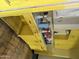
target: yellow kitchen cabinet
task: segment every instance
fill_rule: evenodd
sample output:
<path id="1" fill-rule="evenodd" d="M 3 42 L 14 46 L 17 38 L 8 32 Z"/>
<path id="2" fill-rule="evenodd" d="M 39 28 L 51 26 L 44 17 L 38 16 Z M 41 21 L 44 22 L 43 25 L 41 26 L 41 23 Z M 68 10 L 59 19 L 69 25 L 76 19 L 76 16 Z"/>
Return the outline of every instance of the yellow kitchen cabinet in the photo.
<path id="1" fill-rule="evenodd" d="M 19 35 L 27 44 L 28 42 L 28 46 L 29 45 L 31 49 L 41 51 L 46 51 L 46 47 L 41 35 L 40 34 L 39 30 L 38 29 L 34 19 L 33 18 L 32 14 L 30 13 L 27 13 L 26 15 L 25 13 L 21 19 L 22 23 L 23 21 L 23 25 L 20 32 L 19 31 Z"/>
<path id="2" fill-rule="evenodd" d="M 30 13 L 35 12 L 41 12 L 45 11 L 58 10 L 66 9 L 73 8 L 78 8 L 79 6 L 79 4 L 77 3 L 75 3 L 69 4 L 69 2 L 68 0 L 48 0 L 50 1 L 42 0 L 0 0 L 0 5 L 1 3 L 0 8 L 0 16 L 4 17 L 2 16 L 6 17 L 4 16 L 15 16 L 24 14 L 28 12 L 32 12 Z M 68 3 L 66 3 L 67 1 Z M 67 4 L 64 4 L 65 3 Z M 72 8 L 72 6 L 73 6 L 73 7 Z"/>
<path id="3" fill-rule="evenodd" d="M 79 29 L 71 30 L 71 32 L 68 39 L 55 39 L 55 48 L 54 49 L 53 52 L 55 56 L 61 56 L 61 57 L 71 58 L 75 56 L 72 56 L 73 54 L 76 54 L 74 51 L 76 51 L 77 48 L 79 49 L 78 45 L 79 46 L 79 43 L 78 42 L 79 42 L 79 39 L 78 39 L 79 38 L 79 35 L 78 34 L 79 34 Z M 74 51 L 73 51 L 74 50 Z"/>
<path id="4" fill-rule="evenodd" d="M 66 0 L 56 0 L 54 1 L 50 0 L 49 1 L 43 0 L 44 1 L 40 0 L 36 1 L 38 0 L 11 0 L 10 2 L 12 3 L 10 3 L 13 8 L 26 8 L 26 7 L 30 8 L 35 7 L 33 8 L 37 7 L 36 8 L 44 6 L 46 6 L 59 3 L 66 2 Z"/>
<path id="5" fill-rule="evenodd" d="M 79 35 L 77 34 L 79 34 L 79 30 L 78 29 L 76 30 L 71 30 L 71 32 L 68 39 L 55 39 L 55 48 L 57 48 L 62 49 L 60 48 L 65 49 L 69 49 L 73 48 L 73 47 L 78 39 Z"/>
<path id="6" fill-rule="evenodd" d="M 21 20 L 25 24 L 22 26 L 22 28 L 20 32 L 19 35 L 25 42 L 28 42 L 28 43 L 32 49 L 36 50 L 36 48 L 34 49 L 34 47 L 33 46 L 35 46 L 35 45 L 33 45 L 33 43 L 39 44 L 38 45 L 36 45 L 37 49 L 39 49 L 38 51 L 44 50 L 43 51 L 48 51 L 48 48 L 51 53 L 51 50 L 50 49 L 52 48 L 53 45 L 52 43 L 54 43 L 53 42 L 48 45 L 47 45 L 40 29 L 39 29 L 36 19 L 35 20 L 32 13 L 26 13 L 26 14 L 23 14 L 23 16 Z M 51 40 L 53 41 L 52 39 L 54 38 L 51 38 Z M 40 50 L 40 47 L 41 47 L 41 50 Z M 33 36 L 33 38 L 31 36 Z M 29 40 L 31 40 L 30 42 Z M 30 39 L 33 39 L 33 40 Z M 38 43 L 38 42 L 40 42 Z M 39 47 L 38 46 L 39 45 Z M 50 46 L 48 47 L 48 46 Z M 52 21 L 52 20 L 51 20 Z M 52 25 L 52 24 L 51 25 Z M 34 38 L 34 39 L 33 38 Z M 32 41 L 32 42 L 31 42 Z M 36 41 L 36 42 L 35 41 Z M 33 45 L 33 46 L 32 45 Z M 50 48 L 49 48 L 50 47 Z"/>
<path id="7" fill-rule="evenodd" d="M 72 58 L 72 57 L 75 57 L 73 56 L 74 53 L 76 54 L 75 52 L 77 48 L 79 49 L 79 43 L 78 42 L 79 42 L 79 35 L 78 34 L 79 34 L 79 29 L 76 29 L 76 30 L 71 30 L 71 32 L 68 39 L 62 39 L 62 36 L 61 39 L 54 39 L 55 42 L 54 42 L 54 45 L 48 45 L 48 48 L 50 48 L 48 51 L 44 51 L 42 52 L 42 51 L 35 51 L 35 53 L 37 53 L 37 54 L 41 54 L 41 55 L 47 55 L 47 56 L 58 56 L 58 57 L 64 57 L 64 58 Z M 52 46 L 50 47 L 50 46 Z M 51 48 L 52 47 L 52 48 Z M 74 51 L 73 51 L 74 50 Z"/>
<path id="8" fill-rule="evenodd" d="M 35 36 L 36 33 L 32 32 L 31 27 L 29 27 L 29 26 L 26 21 L 26 23 L 23 22 L 23 25 L 20 32 L 19 33 L 19 37 L 20 37 L 29 45 L 31 49 L 39 51 L 46 51 L 46 46 L 44 45 L 44 41 L 40 40 L 42 39 L 37 37 L 39 37 L 39 34 L 36 38 L 36 34 Z"/>
<path id="9" fill-rule="evenodd" d="M 19 16 L 10 16 L 8 17 L 2 17 L 1 19 L 11 27 L 9 28 L 12 28 L 18 35 L 20 30 L 21 29 L 22 25 L 21 17 Z"/>
<path id="10" fill-rule="evenodd" d="M 46 45 L 42 37 L 42 35 L 41 35 L 36 23 L 34 18 L 32 14 L 32 12 L 41 12 L 54 10 L 58 10 L 72 8 L 77 6 L 78 8 L 79 6 L 79 4 L 72 4 L 68 5 L 58 4 L 55 3 L 65 2 L 67 0 L 54 0 L 56 1 L 48 0 L 50 1 L 42 0 L 0 0 L 0 4 L 1 4 L 0 8 L 1 12 L 0 10 L 0 16 L 4 18 L 1 18 L 17 33 L 19 37 L 20 37 L 29 45 L 31 49 L 35 50 L 36 53 L 49 56 L 54 56 L 65 57 L 69 58 L 70 56 L 70 49 L 74 48 L 73 49 L 79 48 L 78 47 L 78 43 L 77 41 L 79 37 L 78 33 L 79 35 L 79 30 L 72 30 L 70 34 L 68 39 L 66 40 L 62 37 L 63 38 L 59 37 L 62 39 L 54 39 L 55 42 L 54 43 L 53 41 L 54 45 L 52 44 Z M 9 15 L 11 17 L 8 17 Z M 5 17 L 6 15 L 7 17 Z M 20 16 L 21 15 L 23 16 Z"/>
<path id="11" fill-rule="evenodd" d="M 0 15 L 1 17 L 10 16 L 16 16 L 24 14 L 29 12 L 33 13 L 31 12 L 38 12 L 49 11 L 53 10 L 64 9 L 64 5 L 62 4 L 63 5 L 57 3 L 61 3 L 66 1 L 64 0 L 54 0 L 56 1 L 48 0 L 50 1 L 42 0 L 44 1 L 40 0 L 36 1 L 38 0 L 5 0 L 6 1 L 8 1 L 8 3 L 2 1 L 5 1 L 4 0 L 0 0 L 0 2 L 2 2 L 4 3 L 3 4 L 1 3 L 0 9 Z M 57 6 L 52 5 L 54 4 Z M 57 4 L 59 5 L 56 5 Z"/>

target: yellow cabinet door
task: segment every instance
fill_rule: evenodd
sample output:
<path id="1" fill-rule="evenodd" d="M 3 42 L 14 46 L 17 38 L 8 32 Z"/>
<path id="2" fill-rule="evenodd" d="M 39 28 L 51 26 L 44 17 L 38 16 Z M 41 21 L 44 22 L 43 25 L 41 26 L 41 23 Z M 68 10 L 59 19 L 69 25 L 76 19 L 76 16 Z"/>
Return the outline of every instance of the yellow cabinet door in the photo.
<path id="1" fill-rule="evenodd" d="M 31 49 L 38 51 L 46 51 L 46 46 L 45 46 L 43 41 L 41 41 L 41 38 L 37 38 L 34 32 L 32 32 L 31 27 L 26 23 L 28 22 L 24 23 L 23 21 L 23 25 L 19 34 L 19 38 L 20 37 L 29 45 Z M 40 37 L 39 34 L 38 37 Z"/>
<path id="2" fill-rule="evenodd" d="M 20 11 L 20 14 L 22 11 L 22 13 L 29 12 L 37 12 L 44 11 L 53 10 L 64 9 L 64 5 L 62 4 L 61 6 L 61 3 L 66 2 L 65 0 L 54 0 L 56 1 L 50 0 L 49 1 L 43 0 L 10 0 L 10 4 L 12 9 L 9 10 L 11 10 L 17 11 L 18 14 L 19 14 L 19 12 Z M 19 11 L 18 11 L 17 10 L 19 10 Z"/>
<path id="3" fill-rule="evenodd" d="M 11 27 L 9 28 L 12 28 L 19 36 L 20 37 L 29 45 L 31 49 L 39 51 L 46 51 L 46 47 L 44 42 L 42 38 L 39 34 L 38 30 L 35 24 L 32 14 L 28 14 L 30 13 L 20 16 L 14 16 L 2 17 L 1 19 Z"/>
<path id="4" fill-rule="evenodd" d="M 46 46 L 41 35 L 40 34 L 39 30 L 38 29 L 35 21 L 32 15 L 32 13 L 26 13 L 28 14 L 24 14 L 21 20 L 23 23 L 23 25 L 19 34 L 19 35 L 24 41 L 28 43 L 31 48 L 31 49 L 38 50 L 42 50 L 46 51 Z M 30 42 L 30 40 L 31 40 L 31 41 Z"/>

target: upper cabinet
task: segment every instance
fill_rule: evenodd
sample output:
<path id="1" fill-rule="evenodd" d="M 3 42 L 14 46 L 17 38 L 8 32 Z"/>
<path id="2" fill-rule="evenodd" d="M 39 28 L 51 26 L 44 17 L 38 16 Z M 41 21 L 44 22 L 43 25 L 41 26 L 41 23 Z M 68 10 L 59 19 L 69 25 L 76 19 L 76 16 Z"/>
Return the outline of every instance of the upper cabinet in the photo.
<path id="1" fill-rule="evenodd" d="M 17 8 L 22 7 L 31 7 L 35 8 L 36 6 L 36 8 L 44 6 L 49 6 L 47 5 L 54 4 L 64 2 L 64 0 L 58 0 L 54 1 L 50 0 L 49 1 L 43 0 L 37 0 L 39 1 L 35 0 L 11 0 L 11 5 L 15 7 L 19 7 Z"/>
<path id="2" fill-rule="evenodd" d="M 8 16 L 15 16 L 19 15 L 29 12 L 33 13 L 31 12 L 38 12 L 45 11 L 56 10 L 65 9 L 72 8 L 77 7 L 78 9 L 79 5 L 78 7 L 78 1 L 76 0 L 48 0 L 50 1 L 42 0 L 0 0 L 0 5 L 1 3 L 0 8 L 0 15 L 1 17 Z M 71 5 L 71 3 L 72 3 L 72 4 Z M 73 6 L 74 7 L 72 7 L 72 6 Z"/>

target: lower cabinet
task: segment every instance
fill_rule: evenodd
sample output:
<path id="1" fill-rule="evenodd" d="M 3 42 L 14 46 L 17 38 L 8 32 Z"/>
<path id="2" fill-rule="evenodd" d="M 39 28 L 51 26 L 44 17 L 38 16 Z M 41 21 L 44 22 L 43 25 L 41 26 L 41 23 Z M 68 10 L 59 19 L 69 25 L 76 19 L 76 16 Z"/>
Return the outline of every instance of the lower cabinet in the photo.
<path id="1" fill-rule="evenodd" d="M 26 24 L 22 23 L 24 24 L 22 27 L 21 31 L 20 31 L 18 36 L 22 38 L 30 47 L 32 50 L 42 51 L 46 51 L 46 46 L 45 46 L 43 41 L 42 41 L 40 37 L 39 39 L 40 36 L 38 34 L 37 38 L 35 33 L 33 33 L 28 24 L 24 23 Z"/>

